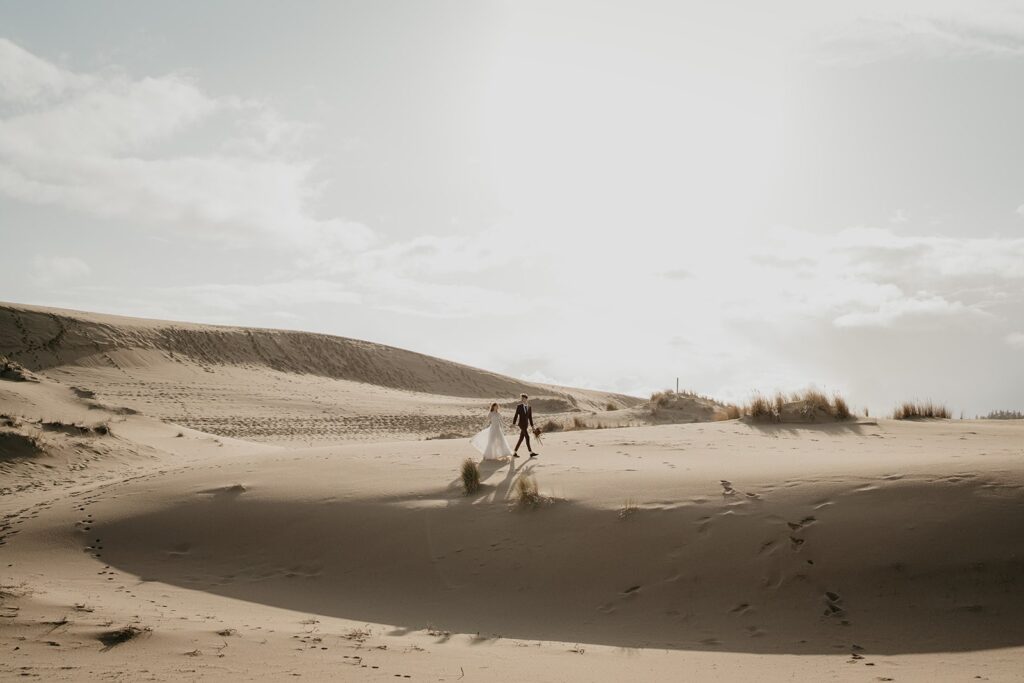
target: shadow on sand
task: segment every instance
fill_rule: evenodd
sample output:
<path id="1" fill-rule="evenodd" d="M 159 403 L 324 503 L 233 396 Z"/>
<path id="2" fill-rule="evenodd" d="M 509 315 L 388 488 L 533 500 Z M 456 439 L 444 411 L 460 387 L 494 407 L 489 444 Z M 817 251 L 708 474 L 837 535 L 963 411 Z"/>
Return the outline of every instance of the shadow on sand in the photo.
<path id="1" fill-rule="evenodd" d="M 292 501 L 255 498 L 246 493 L 198 496 L 155 511 L 96 525 L 105 545 L 104 562 L 141 578 L 293 610 L 397 626 L 397 632 L 425 629 L 529 640 L 580 642 L 625 647 L 803 654 L 849 652 L 854 645 L 872 654 L 973 650 L 1024 645 L 1020 621 L 1024 606 L 1024 521 L 1019 514 L 1020 492 L 988 496 L 981 481 L 939 486 L 923 481 L 863 490 L 817 511 L 815 501 L 753 501 L 730 507 L 726 515 L 717 503 L 641 509 L 624 521 L 613 511 L 561 501 L 533 510 L 505 503 L 516 478 L 532 471 L 529 460 L 485 469 L 499 480 L 473 499 L 445 490 L 433 505 L 410 506 L 401 501 Z"/>

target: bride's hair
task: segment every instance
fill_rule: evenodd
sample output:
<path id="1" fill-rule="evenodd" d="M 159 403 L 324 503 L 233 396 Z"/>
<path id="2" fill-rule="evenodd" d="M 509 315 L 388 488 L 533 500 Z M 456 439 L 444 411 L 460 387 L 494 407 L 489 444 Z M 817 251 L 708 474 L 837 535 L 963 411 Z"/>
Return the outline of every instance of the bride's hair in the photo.
<path id="1" fill-rule="evenodd" d="M 498 404 L 498 403 L 494 402 L 496 403 L 492 403 L 490 407 L 490 412 L 494 412 L 497 410 Z"/>

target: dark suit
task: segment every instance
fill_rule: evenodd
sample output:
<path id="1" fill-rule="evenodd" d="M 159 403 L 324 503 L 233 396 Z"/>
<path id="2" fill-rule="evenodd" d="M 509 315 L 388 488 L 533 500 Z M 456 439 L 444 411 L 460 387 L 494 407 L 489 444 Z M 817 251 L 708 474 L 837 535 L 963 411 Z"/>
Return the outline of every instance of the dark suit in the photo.
<path id="1" fill-rule="evenodd" d="M 521 431 L 519 439 L 514 449 L 516 452 L 524 440 L 530 453 L 533 453 L 529 435 L 529 430 L 533 425 L 532 407 L 527 404 L 521 403 L 517 405 L 512 425 L 514 426 L 518 425 Z"/>

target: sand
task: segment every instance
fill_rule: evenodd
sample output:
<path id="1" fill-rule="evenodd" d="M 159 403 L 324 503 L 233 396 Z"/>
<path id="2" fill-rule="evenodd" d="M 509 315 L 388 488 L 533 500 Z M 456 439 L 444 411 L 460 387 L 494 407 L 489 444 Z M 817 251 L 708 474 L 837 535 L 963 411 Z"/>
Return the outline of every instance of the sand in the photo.
<path id="1" fill-rule="evenodd" d="M 526 385 L 560 419 L 578 415 L 613 428 L 616 414 L 643 415 L 639 400 L 532 384 L 373 345 L 376 366 L 410 365 L 384 378 L 317 370 L 316 354 L 344 354 L 346 345 L 318 335 L 307 366 L 245 358 L 245 330 L 175 325 L 211 342 L 201 357 L 179 338 L 172 359 L 164 323 L 6 305 L 0 352 L 27 367 L 39 382 L 0 382 L 0 517 L 0 676 L 52 680 L 251 680 L 256 679 L 371 680 L 1019 680 L 1024 663 L 1024 517 L 1024 425 L 1016 421 L 889 421 L 765 426 L 734 420 L 546 433 L 541 458 L 482 466 L 484 488 L 466 497 L 457 478 L 461 461 L 475 455 L 465 438 L 428 439 L 449 425 L 481 423 L 482 406 Z M 545 501 L 525 508 L 515 503 L 516 480 L 533 477 Z M 257 336 L 287 335 L 296 349 L 304 346 L 300 332 L 252 331 Z M 134 626 L 125 643 L 109 633 Z"/>

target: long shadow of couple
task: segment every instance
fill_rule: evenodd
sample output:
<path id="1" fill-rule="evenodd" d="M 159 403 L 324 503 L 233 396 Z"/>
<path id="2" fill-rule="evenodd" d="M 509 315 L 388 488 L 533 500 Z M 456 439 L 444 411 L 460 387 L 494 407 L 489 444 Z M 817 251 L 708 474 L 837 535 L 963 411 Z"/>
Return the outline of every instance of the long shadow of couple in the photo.
<path id="1" fill-rule="evenodd" d="M 481 481 L 484 485 L 481 489 L 481 497 L 485 497 L 492 501 L 503 500 L 508 498 L 516 479 L 523 476 L 529 476 L 532 472 L 537 461 L 529 458 L 524 459 L 509 458 L 508 462 L 495 460 L 483 460 L 479 465 Z M 493 475 L 507 465 L 505 476 L 495 483 L 490 482 Z"/>

